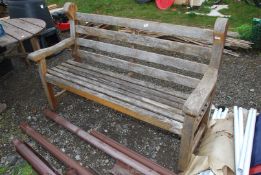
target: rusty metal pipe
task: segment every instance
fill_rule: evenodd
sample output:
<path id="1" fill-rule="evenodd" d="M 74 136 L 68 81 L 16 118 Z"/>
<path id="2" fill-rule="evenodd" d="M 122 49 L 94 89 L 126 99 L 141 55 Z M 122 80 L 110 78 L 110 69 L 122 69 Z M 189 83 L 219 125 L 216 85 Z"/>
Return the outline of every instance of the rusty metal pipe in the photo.
<path id="1" fill-rule="evenodd" d="M 89 133 L 92 135 L 101 140 L 105 143 L 111 146 L 125 154 L 134 159 L 145 165 L 150 168 L 156 171 L 162 175 L 175 175 L 175 173 L 165 168 L 150 160 L 141 155 L 118 143 L 112 139 L 111 139 L 107 137 L 101 133 L 98 132 L 94 130 L 93 130 Z"/>
<path id="2" fill-rule="evenodd" d="M 58 173 L 53 171 L 51 167 L 50 167 L 41 160 L 32 150 L 32 148 L 25 144 L 21 141 L 17 139 L 15 139 L 12 141 L 15 147 L 17 153 L 27 161 L 38 174 L 42 175 L 46 174 L 51 175 L 58 175 Z"/>
<path id="3" fill-rule="evenodd" d="M 45 110 L 44 113 L 47 117 L 64 127 L 81 138 L 95 147 L 105 152 L 109 155 L 118 160 L 121 161 L 126 164 L 140 172 L 146 175 L 160 175 L 159 173 L 146 166 L 135 160 L 131 158 L 114 148 L 98 139 L 86 132 L 80 128 L 74 125 L 62 117 L 61 117 L 55 113 L 49 110 Z"/>
<path id="4" fill-rule="evenodd" d="M 31 137 L 40 144 L 47 150 L 51 153 L 58 159 L 62 161 L 64 163 L 69 167 L 73 169 L 77 170 L 78 174 L 81 175 L 93 175 L 90 171 L 90 170 L 83 167 L 77 162 L 71 159 L 66 155 L 62 152 L 56 147 L 47 141 L 42 135 L 38 133 L 26 123 L 22 123 L 21 125 L 20 123 L 20 128 L 28 135 Z"/>

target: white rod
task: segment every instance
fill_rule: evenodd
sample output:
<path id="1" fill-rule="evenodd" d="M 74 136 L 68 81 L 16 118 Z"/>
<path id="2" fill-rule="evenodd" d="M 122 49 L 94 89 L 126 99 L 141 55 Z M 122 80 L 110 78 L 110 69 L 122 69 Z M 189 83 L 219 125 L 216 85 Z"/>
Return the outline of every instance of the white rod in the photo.
<path id="1" fill-rule="evenodd" d="M 217 116 L 218 110 L 219 109 L 215 108 L 212 118 L 214 120 L 215 120 Z"/>
<path id="2" fill-rule="evenodd" d="M 221 119 L 225 119 L 227 115 L 228 111 L 228 108 L 225 108 L 224 112 L 222 112 L 221 117 Z"/>
<path id="3" fill-rule="evenodd" d="M 238 130 L 238 107 L 236 106 L 234 106 L 234 138 L 235 154 L 235 165 L 236 175 L 238 175 L 237 171 L 238 167 L 238 161 L 239 163 L 238 159 L 239 161 L 240 148 L 238 134 L 239 133 Z"/>
<path id="4" fill-rule="evenodd" d="M 218 113 L 216 119 L 220 119 L 222 112 L 222 108 L 219 108 Z"/>
<path id="5" fill-rule="evenodd" d="M 238 119 L 239 123 L 239 143 L 242 147 L 244 140 L 244 130 L 243 119 L 244 121 L 243 115 L 243 111 L 242 107 L 239 107 L 239 112 L 238 110 L 239 114 L 238 112 L 239 121 Z"/>
<path id="6" fill-rule="evenodd" d="M 256 116 L 257 111 L 255 110 L 257 109 L 253 109 L 252 111 L 252 115 L 251 122 L 250 130 L 247 147 L 246 155 L 244 165 L 244 171 L 243 175 L 248 175 L 249 173 L 250 166 L 252 153 L 253 143 L 254 136 L 255 132 Z"/>
<path id="7" fill-rule="evenodd" d="M 242 148 L 240 153 L 240 157 L 238 166 L 237 170 L 241 173 L 239 174 L 243 174 L 243 172 L 245 160 L 247 149 L 248 140 L 250 131 L 251 124 L 252 114 L 252 110 L 253 112 L 252 107 L 249 111 L 247 120 L 246 127 L 244 135 L 243 143 Z"/>

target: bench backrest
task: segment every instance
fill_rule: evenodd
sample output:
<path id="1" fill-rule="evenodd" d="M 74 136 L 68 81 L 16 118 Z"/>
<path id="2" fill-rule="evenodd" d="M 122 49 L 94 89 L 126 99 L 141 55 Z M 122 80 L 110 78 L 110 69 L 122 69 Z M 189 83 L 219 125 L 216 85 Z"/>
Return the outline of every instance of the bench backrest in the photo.
<path id="1" fill-rule="evenodd" d="M 71 37 L 75 37 L 78 46 L 85 47 L 100 51 L 99 54 L 88 51 L 80 50 L 76 46 L 74 52 L 78 54 L 80 57 L 84 57 L 90 60 L 129 71 L 159 79 L 173 82 L 191 88 L 195 88 L 198 84 L 200 80 L 200 76 L 194 76 L 197 75 L 203 75 L 209 67 L 219 69 L 224 45 L 227 28 L 227 19 L 221 18 L 217 19 L 214 30 L 204 29 L 171 24 L 134 19 L 101 15 L 81 13 L 77 12 L 77 6 L 71 3 L 66 3 L 64 8 L 70 20 L 71 28 Z M 213 43 L 212 47 L 206 46 L 207 47 L 184 43 L 143 35 L 123 32 L 116 30 L 110 30 L 81 25 L 89 22 L 114 26 L 119 27 L 124 27 L 171 36 L 181 37 L 189 40 L 198 41 L 204 41 L 207 43 Z M 179 58 L 175 56 L 156 53 L 139 48 L 152 48 L 152 50 L 164 50 L 179 53 L 190 56 L 189 59 Z M 86 39 L 79 37 L 78 36 L 83 35 L 93 36 L 114 41 L 118 41 L 130 44 L 126 46 L 101 41 Z M 100 54 L 100 52 L 113 54 L 125 57 L 126 58 L 133 58 L 138 61 L 134 61 L 131 59 L 122 59 Z M 176 70 L 174 71 L 163 70 L 159 68 L 161 66 L 170 67 Z M 204 62 L 198 62 L 203 59 L 194 59 L 197 57 L 210 60 L 209 65 Z M 144 65 L 145 62 L 152 63 L 148 65 Z M 154 66 L 154 64 L 159 66 Z"/>

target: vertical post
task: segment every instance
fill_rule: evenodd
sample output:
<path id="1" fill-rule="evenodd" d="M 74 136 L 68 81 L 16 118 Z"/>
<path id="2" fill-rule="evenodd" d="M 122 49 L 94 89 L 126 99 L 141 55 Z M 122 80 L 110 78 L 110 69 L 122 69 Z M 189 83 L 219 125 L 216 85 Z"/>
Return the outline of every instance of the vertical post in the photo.
<path id="1" fill-rule="evenodd" d="M 213 38 L 213 42 L 212 53 L 210 62 L 210 66 L 219 70 L 222 59 L 223 51 L 226 39 L 227 32 L 228 28 L 228 19 L 226 18 L 218 18 L 215 23 Z"/>
<path id="2" fill-rule="evenodd" d="M 48 100 L 48 102 L 52 110 L 54 110 L 55 109 L 57 105 L 57 101 L 54 94 L 53 89 L 53 85 L 52 85 L 46 81 L 46 75 L 47 71 L 46 66 L 46 62 L 45 58 L 44 58 L 40 60 L 38 64 L 39 64 L 39 73 L 42 84 L 46 95 Z"/>
<path id="3" fill-rule="evenodd" d="M 77 22 L 76 16 L 77 8 L 76 4 L 68 2 L 69 3 L 65 3 L 64 7 L 64 11 L 69 19 L 70 27 L 70 36 L 76 40 L 77 36 L 76 31 L 76 26 L 75 26 Z M 72 47 L 72 55 L 75 59 L 76 61 L 80 62 L 81 60 L 81 59 L 78 55 L 78 46 L 75 40 L 75 44 Z"/>
<path id="4" fill-rule="evenodd" d="M 191 158 L 192 154 L 193 143 L 194 137 L 194 127 L 195 117 L 187 114 L 185 114 L 185 115 L 182 132 L 181 139 L 180 151 L 179 156 L 178 168 L 180 171 L 184 171 L 187 167 Z"/>

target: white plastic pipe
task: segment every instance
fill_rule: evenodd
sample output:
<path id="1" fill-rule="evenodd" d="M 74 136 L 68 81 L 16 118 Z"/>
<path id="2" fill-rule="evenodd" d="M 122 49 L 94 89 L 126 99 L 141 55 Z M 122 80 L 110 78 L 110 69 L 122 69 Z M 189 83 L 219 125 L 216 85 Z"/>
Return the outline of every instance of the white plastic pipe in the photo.
<path id="1" fill-rule="evenodd" d="M 228 111 L 228 108 L 224 108 L 226 109 L 222 112 L 221 117 L 221 119 L 225 119 L 227 115 Z"/>
<path id="2" fill-rule="evenodd" d="M 257 109 L 253 109 L 252 112 L 251 122 L 249 135 L 247 143 L 247 147 L 245 159 L 244 166 L 243 175 L 248 175 L 249 173 L 250 166 L 252 153 L 253 143 L 254 136 L 255 132 L 256 116 L 257 111 L 255 110 Z"/>
<path id="3" fill-rule="evenodd" d="M 242 107 L 239 107 L 238 111 L 239 113 L 238 112 L 239 121 L 238 119 L 239 125 L 239 143 L 242 147 L 244 140 L 244 130 L 243 119 L 244 121 L 243 115 L 243 111 Z"/>
<path id="4" fill-rule="evenodd" d="M 218 110 L 219 109 L 215 108 L 212 118 L 212 120 L 216 120 L 217 115 L 218 111 Z"/>
<path id="5" fill-rule="evenodd" d="M 221 117 L 222 112 L 222 108 L 219 108 L 218 113 L 216 119 L 220 119 Z"/>
<path id="6" fill-rule="evenodd" d="M 249 111 L 247 120 L 246 127 L 244 135 L 243 143 L 242 148 L 240 153 L 240 157 L 238 166 L 237 170 L 238 170 L 240 174 L 243 174 L 244 166 L 246 155 L 248 143 L 247 144 L 249 137 L 251 124 L 252 116 L 253 109 L 251 108 Z"/>
<path id="7" fill-rule="evenodd" d="M 236 175 L 238 175 L 237 171 L 238 167 L 239 160 L 240 150 L 239 139 L 238 135 L 239 131 L 238 126 L 238 107 L 236 106 L 234 106 L 234 138 L 235 154 L 235 165 Z"/>

